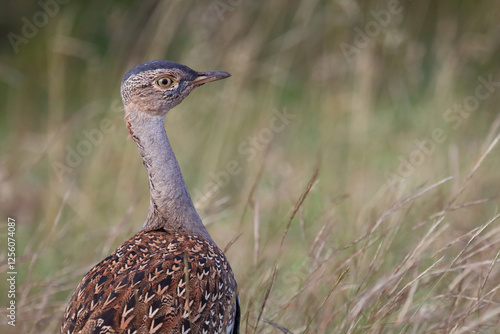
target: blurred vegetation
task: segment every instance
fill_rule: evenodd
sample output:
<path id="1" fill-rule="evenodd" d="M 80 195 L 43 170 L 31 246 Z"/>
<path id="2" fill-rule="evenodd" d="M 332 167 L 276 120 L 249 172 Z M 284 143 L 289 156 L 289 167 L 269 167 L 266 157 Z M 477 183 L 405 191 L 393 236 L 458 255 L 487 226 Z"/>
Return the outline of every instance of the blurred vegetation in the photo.
<path id="1" fill-rule="evenodd" d="M 497 263 L 500 240 L 498 220 L 484 225 L 498 213 L 500 176 L 499 153 L 495 140 L 500 131 L 500 23 L 500 4 L 489 1 L 364 1 L 346 0 L 258 1 L 254 0 L 118 1 L 3 1 L 0 12 L 0 221 L 13 217 L 17 220 L 17 328 L 6 326 L 7 295 L 0 295 L 2 333 L 28 333 L 55 332 L 70 294 L 86 271 L 143 226 L 149 202 L 147 176 L 123 122 L 119 89 L 122 76 L 134 64 L 153 59 L 170 59 L 200 70 L 223 70 L 232 73 L 232 78 L 202 87 L 167 115 L 166 128 L 193 198 L 212 236 L 221 248 L 236 240 L 226 252 L 238 279 L 243 311 L 242 333 L 432 333 L 496 332 L 500 321 L 497 291 L 500 274 Z M 206 196 L 232 160 L 242 169 L 219 189 Z M 276 115 L 291 114 L 283 129 L 270 131 Z M 2 245 L 0 268 L 6 273 L 6 249 Z M 7 228 L 1 227 L 1 245 L 6 239 Z"/>

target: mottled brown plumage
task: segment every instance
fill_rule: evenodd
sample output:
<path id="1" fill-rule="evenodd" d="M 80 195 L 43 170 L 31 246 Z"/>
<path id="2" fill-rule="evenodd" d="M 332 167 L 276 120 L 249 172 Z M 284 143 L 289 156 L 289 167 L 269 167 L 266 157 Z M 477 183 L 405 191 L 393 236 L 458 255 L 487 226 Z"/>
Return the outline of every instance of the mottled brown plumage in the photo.
<path id="1" fill-rule="evenodd" d="M 61 333 L 68 334 L 79 333 L 174 334 L 217 333 L 238 334 L 240 313 L 236 281 L 226 257 L 209 235 L 194 207 L 164 129 L 164 117 L 170 109 L 177 105 L 196 87 L 208 82 L 226 78 L 229 74 L 222 72 L 197 72 L 183 65 L 165 61 L 153 61 L 136 66 L 126 74 L 122 84 L 122 98 L 125 106 L 126 120 L 131 137 L 136 143 L 148 173 L 151 193 L 149 213 L 141 231 L 121 245 L 117 250 L 90 270 L 74 292 L 66 309 L 61 327 Z"/>
<path id="2" fill-rule="evenodd" d="M 197 236 L 161 231 L 152 231 L 139 233 L 120 246 L 117 250 L 89 271 L 75 291 L 65 316 L 63 327 L 63 333 L 190 333 L 224 333 L 227 327 L 234 327 L 236 309 L 235 292 L 236 284 L 225 256 L 219 248 Z"/>

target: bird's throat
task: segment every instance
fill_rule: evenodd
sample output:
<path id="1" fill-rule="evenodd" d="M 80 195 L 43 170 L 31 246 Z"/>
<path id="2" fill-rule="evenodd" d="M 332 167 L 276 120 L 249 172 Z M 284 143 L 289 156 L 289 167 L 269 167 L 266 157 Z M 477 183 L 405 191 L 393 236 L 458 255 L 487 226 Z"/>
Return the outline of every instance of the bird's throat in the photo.
<path id="1" fill-rule="evenodd" d="M 168 231 L 180 231 L 203 236 L 209 240 L 211 239 L 194 207 L 186 186 L 179 166 L 165 131 L 164 116 L 143 114 L 131 112 L 126 115 L 127 126 L 132 137 L 136 143 L 149 176 L 150 190 L 150 206 L 147 219 L 142 230 L 149 230 L 164 229 Z"/>

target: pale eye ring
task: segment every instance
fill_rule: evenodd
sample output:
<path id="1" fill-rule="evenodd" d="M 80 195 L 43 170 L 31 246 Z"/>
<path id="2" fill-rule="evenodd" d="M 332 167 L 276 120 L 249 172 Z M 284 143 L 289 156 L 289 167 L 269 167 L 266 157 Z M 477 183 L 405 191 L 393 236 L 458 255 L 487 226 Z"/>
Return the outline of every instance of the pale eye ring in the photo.
<path id="1" fill-rule="evenodd" d="M 164 76 L 159 78 L 156 81 L 156 85 L 160 87 L 161 88 L 167 88 L 171 87 L 174 83 L 174 79 L 168 76 Z"/>

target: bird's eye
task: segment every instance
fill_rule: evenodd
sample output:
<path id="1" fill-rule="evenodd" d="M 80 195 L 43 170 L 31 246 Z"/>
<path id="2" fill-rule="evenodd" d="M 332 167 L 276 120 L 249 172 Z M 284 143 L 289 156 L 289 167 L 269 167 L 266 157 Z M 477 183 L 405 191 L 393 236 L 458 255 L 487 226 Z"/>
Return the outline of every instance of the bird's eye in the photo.
<path id="1" fill-rule="evenodd" d="M 160 78 L 156 80 L 156 84 L 161 88 L 167 88 L 172 86 L 174 82 L 172 78 L 167 76 L 163 76 L 165 77 L 160 77 Z"/>

